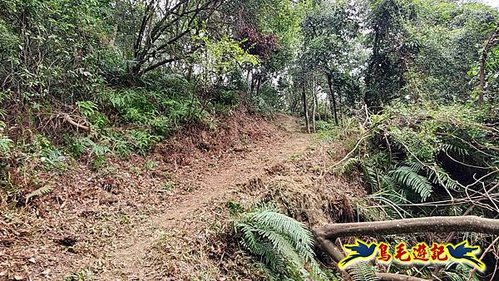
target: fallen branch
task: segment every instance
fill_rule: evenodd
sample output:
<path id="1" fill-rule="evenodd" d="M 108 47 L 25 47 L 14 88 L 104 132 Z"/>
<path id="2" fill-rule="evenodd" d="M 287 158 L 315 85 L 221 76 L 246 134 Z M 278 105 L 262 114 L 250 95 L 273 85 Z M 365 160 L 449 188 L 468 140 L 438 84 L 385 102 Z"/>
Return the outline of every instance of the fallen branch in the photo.
<path id="1" fill-rule="evenodd" d="M 394 220 L 388 221 L 349 223 L 331 224 L 314 229 L 314 233 L 320 237 L 328 239 L 334 239 L 340 237 L 352 236 L 371 235 L 377 236 L 382 235 L 417 233 L 430 232 L 446 233 L 451 232 L 470 232 L 490 234 L 495 235 L 499 235 L 499 220 L 482 218 L 475 216 L 450 216 L 448 217 L 432 217 Z"/>
<path id="2" fill-rule="evenodd" d="M 64 120 L 69 123 L 77 127 L 78 128 L 88 131 L 90 131 L 90 127 L 80 124 L 74 121 L 68 114 L 64 113 L 62 116 L 63 120 Z"/>

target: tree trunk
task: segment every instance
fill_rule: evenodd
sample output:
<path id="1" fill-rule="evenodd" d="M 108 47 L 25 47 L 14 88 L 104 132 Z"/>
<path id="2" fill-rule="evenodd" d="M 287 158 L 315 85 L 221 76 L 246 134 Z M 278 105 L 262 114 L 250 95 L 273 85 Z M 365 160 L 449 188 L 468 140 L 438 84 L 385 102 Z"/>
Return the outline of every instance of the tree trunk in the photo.
<path id="1" fill-rule="evenodd" d="M 330 74 L 327 74 L 327 79 L 329 88 L 331 105 L 331 111 L 334 117 L 335 123 L 337 125 L 339 124 L 338 120 L 337 111 L 336 99 L 334 95 L 332 80 L 332 78 Z"/>
<path id="2" fill-rule="evenodd" d="M 261 88 L 262 80 L 263 80 L 263 76 L 259 75 L 258 75 L 257 79 L 256 88 L 256 96 L 259 96 Z"/>
<path id="3" fill-rule="evenodd" d="M 313 95 L 313 101 L 312 118 L 312 123 L 313 131 L 315 134 L 316 130 L 316 121 L 317 103 L 317 93 L 315 87 L 315 81 L 313 81 L 313 87 L 312 91 Z"/>
<path id="4" fill-rule="evenodd" d="M 310 129 L 309 117 L 307 101 L 306 96 L 305 82 L 304 84 L 303 82 L 302 87 L 302 96 L 303 106 L 307 131 L 309 133 L 311 132 Z"/>
<path id="5" fill-rule="evenodd" d="M 249 94 L 248 96 L 251 103 L 252 96 L 253 98 L 253 93 L 255 88 L 256 80 L 255 76 L 257 75 L 252 72 L 251 77 L 251 81 L 250 85 Z"/>
<path id="6" fill-rule="evenodd" d="M 338 105 L 337 107 L 339 119 L 340 123 L 343 119 L 342 106 L 342 101 L 340 92 L 338 92 Z"/>

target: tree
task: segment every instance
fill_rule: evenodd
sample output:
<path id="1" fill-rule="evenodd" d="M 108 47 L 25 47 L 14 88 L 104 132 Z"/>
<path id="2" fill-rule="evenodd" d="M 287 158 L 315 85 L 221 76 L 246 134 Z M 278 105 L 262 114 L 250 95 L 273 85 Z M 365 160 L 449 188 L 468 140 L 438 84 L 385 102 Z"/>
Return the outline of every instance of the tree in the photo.
<path id="1" fill-rule="evenodd" d="M 486 81 L 485 74 L 487 57 L 492 48 L 499 44 L 499 25 L 491 34 L 485 43 L 481 53 L 479 67 L 479 97 L 478 102 L 479 104 L 483 104 L 484 98 L 484 94 Z"/>
<path id="2" fill-rule="evenodd" d="M 448 103 L 459 100 L 469 100 L 475 83 L 475 77 L 479 77 L 479 66 L 480 54 L 485 42 L 496 26 L 498 11 L 479 3 L 466 3 L 460 4 L 453 1 L 445 1 L 423 1 L 406 9 L 408 14 L 404 22 L 405 34 L 404 45 L 410 49 L 404 56 L 406 68 L 404 75 L 405 82 L 400 95 L 409 97 L 411 101 L 427 99 L 433 99 Z"/>
<path id="3" fill-rule="evenodd" d="M 337 97 L 341 100 L 341 93 L 348 93 L 349 86 L 352 86 L 348 82 L 353 75 L 355 69 L 360 69 L 362 64 L 362 50 L 356 49 L 360 52 L 353 52 L 360 42 L 358 42 L 359 36 L 358 7 L 346 1 L 338 2 L 335 6 L 326 1 L 319 1 L 313 12 L 306 17 L 302 25 L 302 31 L 304 35 L 304 43 L 300 63 L 304 64 L 305 71 L 317 71 L 323 73 L 329 92 L 329 96 L 331 113 L 334 117 L 335 123 L 339 124 L 338 115 L 338 102 Z"/>
<path id="4" fill-rule="evenodd" d="M 146 73 L 166 64 L 185 59 L 203 46 L 196 38 L 207 22 L 220 6 L 224 0 L 194 0 L 164 1 L 154 0 L 146 1 L 144 0 L 137 3 L 143 6 L 143 15 L 133 47 L 133 64 L 130 68 L 129 73 L 134 77 L 139 77 Z"/>
<path id="5" fill-rule="evenodd" d="M 372 10 L 370 14 L 369 26 L 372 30 L 371 39 L 372 54 L 369 63 L 366 75 L 366 86 L 365 103 L 371 108 L 379 109 L 384 103 L 398 96 L 399 90 L 403 87 L 404 83 L 403 75 L 406 68 L 403 55 L 404 43 L 403 17 L 405 12 L 403 7 L 398 0 L 382 0 L 380 1 L 372 1 Z"/>

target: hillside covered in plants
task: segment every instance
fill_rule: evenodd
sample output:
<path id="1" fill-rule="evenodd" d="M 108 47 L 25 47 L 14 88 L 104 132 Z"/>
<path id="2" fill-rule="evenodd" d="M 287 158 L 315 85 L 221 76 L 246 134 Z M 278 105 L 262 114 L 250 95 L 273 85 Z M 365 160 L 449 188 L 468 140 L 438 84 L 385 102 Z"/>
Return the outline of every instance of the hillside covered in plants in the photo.
<path id="1" fill-rule="evenodd" d="M 499 280 L 499 1 L 493 0 L 41 0 L 0 0 L 0 280 L 418 280 Z M 371 244 L 352 246 L 360 240 L 400 251 L 399 244 L 441 246 L 443 251 L 431 258 L 440 262 L 430 263 L 430 249 L 417 261 L 417 250 L 407 252 L 410 263 L 367 260 L 382 251 Z M 344 268 L 354 250 L 369 252 L 362 261 Z"/>

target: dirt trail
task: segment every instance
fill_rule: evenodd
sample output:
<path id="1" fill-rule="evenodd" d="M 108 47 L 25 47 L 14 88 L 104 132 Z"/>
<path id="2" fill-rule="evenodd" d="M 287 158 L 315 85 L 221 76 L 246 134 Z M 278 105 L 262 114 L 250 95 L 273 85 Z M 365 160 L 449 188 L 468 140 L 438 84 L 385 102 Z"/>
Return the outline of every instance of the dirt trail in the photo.
<path id="1" fill-rule="evenodd" d="M 190 229 L 196 222 L 197 211 L 204 208 L 209 207 L 210 202 L 216 199 L 224 198 L 239 185 L 254 177 L 264 173 L 266 169 L 296 156 L 303 154 L 311 146 L 311 136 L 301 132 L 297 119 L 283 115 L 279 115 L 276 121 L 281 128 L 288 132 L 283 140 L 275 144 L 258 146 L 236 158 L 212 168 L 193 169 L 183 176 L 193 179 L 198 188 L 191 192 L 183 195 L 178 198 L 160 214 L 144 218 L 141 223 L 134 226 L 132 232 L 116 241 L 112 241 L 113 248 L 108 253 L 104 253 L 98 260 L 92 262 L 100 264 L 101 269 L 94 280 L 147 280 L 148 273 L 145 264 L 147 255 L 154 244 L 165 232 L 175 229 Z"/>

